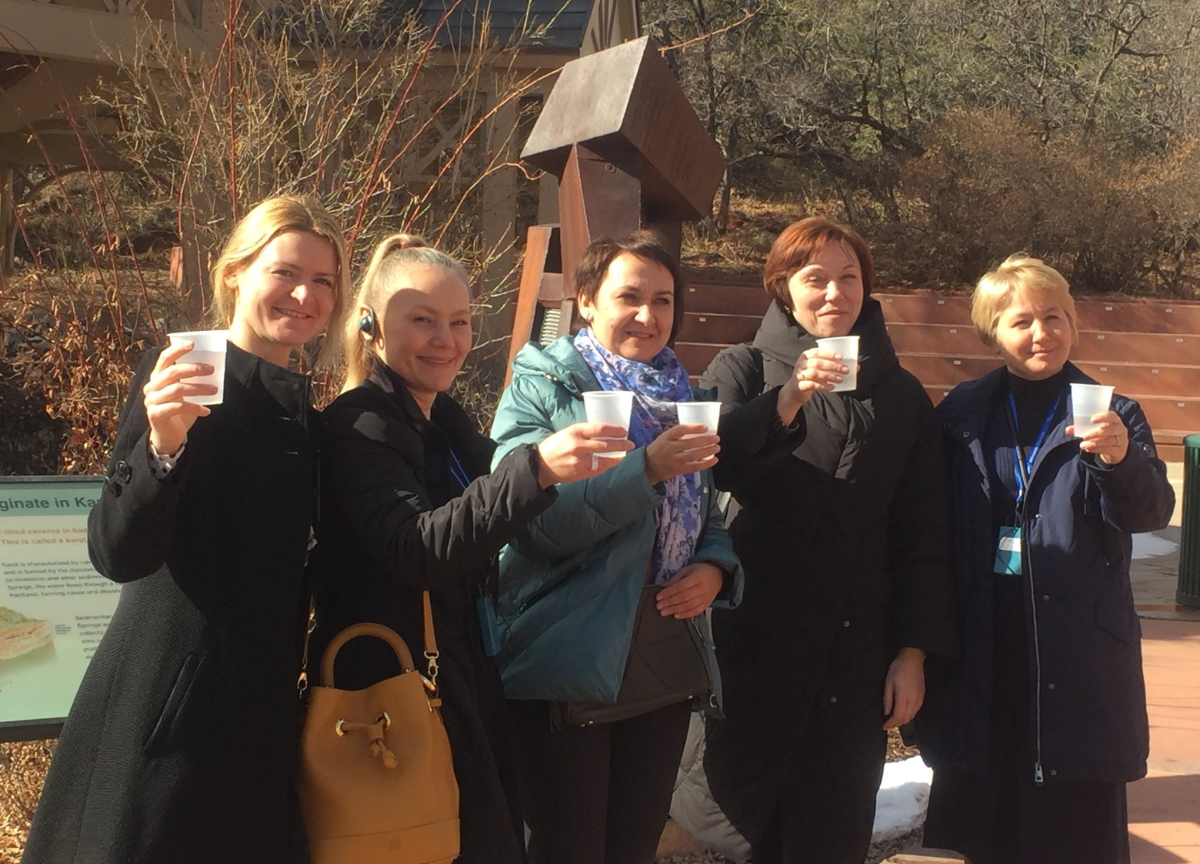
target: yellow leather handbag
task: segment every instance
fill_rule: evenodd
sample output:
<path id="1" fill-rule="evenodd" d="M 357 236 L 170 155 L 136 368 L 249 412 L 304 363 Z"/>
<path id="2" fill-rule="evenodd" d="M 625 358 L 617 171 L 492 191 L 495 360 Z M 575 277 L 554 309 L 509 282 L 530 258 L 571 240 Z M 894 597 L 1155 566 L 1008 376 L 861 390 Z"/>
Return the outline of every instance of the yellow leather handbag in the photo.
<path id="1" fill-rule="evenodd" d="M 428 679 L 416 671 L 411 653 L 402 638 L 388 627 L 367 622 L 346 628 L 327 646 L 321 664 L 323 686 L 313 686 L 302 735 L 299 791 L 313 864 L 450 864 L 459 855 L 459 791 L 453 770 L 449 743 L 439 712 L 436 683 L 438 657 L 429 596 L 424 593 L 425 655 L 429 662 Z M 335 689 L 334 664 L 339 649 L 357 636 L 380 638 L 391 646 L 400 662 L 401 674 L 357 691 Z"/>

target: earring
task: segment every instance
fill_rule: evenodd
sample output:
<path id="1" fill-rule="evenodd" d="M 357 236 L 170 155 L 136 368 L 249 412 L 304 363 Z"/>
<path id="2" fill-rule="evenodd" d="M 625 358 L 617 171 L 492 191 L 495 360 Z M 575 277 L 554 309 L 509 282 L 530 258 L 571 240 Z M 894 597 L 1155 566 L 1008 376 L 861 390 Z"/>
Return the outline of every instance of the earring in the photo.
<path id="1" fill-rule="evenodd" d="M 358 328 L 365 341 L 371 342 L 375 338 L 376 322 L 375 313 L 372 307 L 368 307 L 367 311 L 359 321 Z"/>

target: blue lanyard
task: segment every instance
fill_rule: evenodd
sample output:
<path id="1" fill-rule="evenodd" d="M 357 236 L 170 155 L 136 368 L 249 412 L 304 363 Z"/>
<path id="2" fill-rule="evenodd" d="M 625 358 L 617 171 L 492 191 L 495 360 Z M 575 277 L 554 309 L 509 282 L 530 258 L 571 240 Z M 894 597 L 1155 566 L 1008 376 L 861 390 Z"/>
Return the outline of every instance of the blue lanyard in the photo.
<path id="1" fill-rule="evenodd" d="M 470 482 L 470 478 L 461 463 L 454 451 L 449 450 L 452 463 L 450 467 L 450 472 L 453 480 L 465 491 Z"/>
<path id="2" fill-rule="evenodd" d="M 1030 473 L 1038 452 L 1043 444 L 1062 398 L 1061 393 L 1056 399 L 1045 419 L 1034 443 L 1027 455 L 1023 457 L 1018 442 L 1018 426 L 1016 402 L 1013 394 L 1009 391 L 1010 423 L 1013 435 L 1015 460 L 1014 473 L 1018 490 L 1017 499 L 1018 511 L 1023 504 L 1024 498 L 1029 485 Z"/>

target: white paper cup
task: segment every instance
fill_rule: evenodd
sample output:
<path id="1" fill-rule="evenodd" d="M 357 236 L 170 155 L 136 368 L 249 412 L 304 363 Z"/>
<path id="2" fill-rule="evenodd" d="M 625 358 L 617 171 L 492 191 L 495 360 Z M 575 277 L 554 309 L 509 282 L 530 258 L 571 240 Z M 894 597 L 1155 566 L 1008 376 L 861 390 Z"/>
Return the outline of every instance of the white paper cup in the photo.
<path id="1" fill-rule="evenodd" d="M 633 395 L 632 391 L 590 391 L 582 393 L 588 422 L 619 425 L 628 433 L 632 409 Z M 626 450 L 612 453 L 600 453 L 595 455 L 601 458 L 624 458 Z"/>
<path id="2" fill-rule="evenodd" d="M 1081 437 L 1098 427 L 1090 421 L 1093 415 L 1105 413 L 1110 409 L 1114 386 L 1073 383 L 1070 385 L 1074 431 L 1077 438 Z"/>
<path id="3" fill-rule="evenodd" d="M 188 397 L 184 401 L 194 404 L 205 405 L 221 404 L 223 400 L 223 388 L 226 360 L 226 350 L 228 343 L 227 330 L 208 330 L 179 332 L 167 334 L 172 345 L 182 342 L 192 342 L 194 347 L 180 358 L 177 363 L 204 363 L 212 366 L 214 371 L 211 375 L 189 377 L 181 380 L 187 383 L 212 385 L 217 388 L 216 394 Z"/>
<path id="4" fill-rule="evenodd" d="M 691 402 L 677 402 L 676 407 L 680 424 L 702 424 L 706 426 L 710 434 L 717 434 L 718 430 L 721 403 L 709 401 L 693 401 Z"/>
<path id="5" fill-rule="evenodd" d="M 842 356 L 842 362 L 849 370 L 842 382 L 834 386 L 833 392 L 847 392 L 857 389 L 857 371 L 860 337 L 855 334 L 846 336 L 822 338 L 816 340 L 818 347 L 824 350 L 836 352 Z"/>

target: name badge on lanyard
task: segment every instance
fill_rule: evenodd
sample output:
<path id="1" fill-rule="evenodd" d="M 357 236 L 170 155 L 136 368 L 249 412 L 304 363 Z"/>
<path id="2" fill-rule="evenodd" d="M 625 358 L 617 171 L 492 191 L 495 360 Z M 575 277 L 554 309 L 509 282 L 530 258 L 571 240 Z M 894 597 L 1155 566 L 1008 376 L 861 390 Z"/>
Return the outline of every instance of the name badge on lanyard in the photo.
<path id="1" fill-rule="evenodd" d="M 1011 392 L 1008 396 L 1010 411 L 1006 414 L 1013 437 L 1014 463 L 1014 472 L 1017 491 L 1014 519 L 1015 525 L 999 527 L 993 570 L 996 574 L 1018 576 L 1023 573 L 1023 540 L 1024 510 L 1030 483 L 1030 474 L 1039 451 L 1043 445 L 1062 397 L 1058 396 L 1049 411 L 1032 446 L 1027 454 L 1023 453 L 1019 443 L 1016 401 Z"/>
<path id="2" fill-rule="evenodd" d="M 1022 528 L 1013 526 L 1003 526 L 999 529 L 994 566 L 994 573 L 1003 575 L 1018 576 L 1022 575 Z"/>

